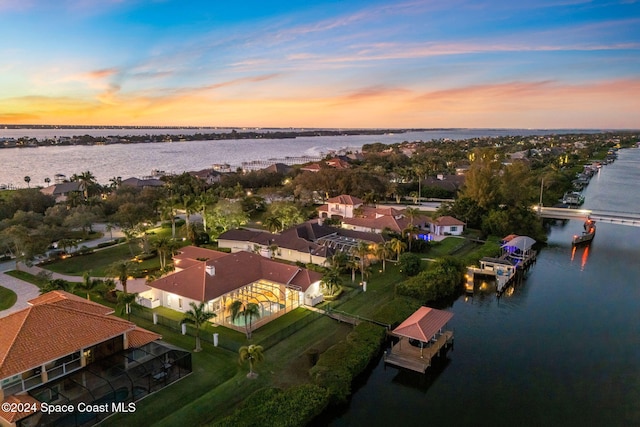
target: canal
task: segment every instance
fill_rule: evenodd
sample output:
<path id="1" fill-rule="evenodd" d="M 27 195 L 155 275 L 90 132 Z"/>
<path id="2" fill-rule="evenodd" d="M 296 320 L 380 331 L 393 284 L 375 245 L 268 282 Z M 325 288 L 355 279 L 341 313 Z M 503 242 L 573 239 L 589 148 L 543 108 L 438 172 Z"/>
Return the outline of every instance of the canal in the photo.
<path id="1" fill-rule="evenodd" d="M 597 235 L 589 247 L 572 250 L 571 237 L 582 230 L 582 222 L 571 221 L 551 228 L 547 247 L 543 249 L 525 281 L 499 299 L 490 291 L 460 298 L 448 309 L 455 314 L 449 325 L 455 332 L 455 346 L 445 359 L 423 376 L 379 363 L 357 387 L 349 404 L 319 420 L 319 424 L 335 426 L 415 426 L 422 425 L 485 426 L 593 426 L 598 425 L 617 426 L 640 425 L 640 228 L 597 223 Z M 618 160 L 613 164 L 602 168 L 585 191 L 585 208 L 630 212 L 640 212 L 640 193 L 636 190 L 640 177 L 640 149 L 620 150 Z"/>

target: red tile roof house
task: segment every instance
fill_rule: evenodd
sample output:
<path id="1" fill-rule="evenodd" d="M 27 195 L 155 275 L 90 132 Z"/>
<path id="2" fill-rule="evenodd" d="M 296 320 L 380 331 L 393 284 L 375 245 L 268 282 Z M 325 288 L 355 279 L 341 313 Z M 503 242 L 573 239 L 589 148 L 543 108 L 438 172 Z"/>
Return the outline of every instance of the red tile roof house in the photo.
<path id="1" fill-rule="evenodd" d="M 62 291 L 53 291 L 29 301 L 29 307 L 0 319 L 0 402 L 36 404 L 39 409 L 41 403 L 69 405 L 106 403 L 110 406 L 112 402 L 134 402 L 191 372 L 191 354 L 159 343 L 160 336 L 138 327 L 133 323 L 112 315 L 112 309 Z M 39 411 L 7 411 L 4 405 L 0 412 L 0 426 L 55 425 L 79 425 L 98 421 L 111 413 L 70 413 L 44 414 Z"/>
<path id="2" fill-rule="evenodd" d="M 139 294 L 139 301 L 143 306 L 157 300 L 162 306 L 182 312 L 189 310 L 191 302 L 197 303 L 204 302 L 209 310 L 217 315 L 210 321 L 236 330 L 244 331 L 244 323 L 239 319 L 232 321 L 229 306 L 235 299 L 247 303 L 257 303 L 260 309 L 260 318 L 253 323 L 253 330 L 302 305 L 313 305 L 323 300 L 320 286 L 321 274 L 316 272 L 271 260 L 256 254 L 244 251 L 230 254 L 192 246 L 188 246 L 181 249 L 180 253 L 174 256 L 175 272 L 150 283 L 151 290 Z"/>
<path id="3" fill-rule="evenodd" d="M 458 236 L 462 234 L 464 230 L 465 223 L 453 217 L 449 216 L 442 216 L 431 221 L 430 228 L 431 232 L 436 235 L 449 235 Z"/>

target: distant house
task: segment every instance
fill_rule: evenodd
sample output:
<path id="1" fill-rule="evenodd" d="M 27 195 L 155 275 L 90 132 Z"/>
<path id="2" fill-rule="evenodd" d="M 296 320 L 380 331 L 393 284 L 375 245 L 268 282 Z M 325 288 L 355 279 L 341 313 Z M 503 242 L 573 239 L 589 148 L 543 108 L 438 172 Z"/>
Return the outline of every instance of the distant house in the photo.
<path id="1" fill-rule="evenodd" d="M 68 197 L 71 193 L 81 193 L 82 191 L 80 182 L 76 181 L 69 182 L 65 182 L 57 183 L 41 189 L 40 188 L 40 193 L 54 197 L 57 203 L 62 203 L 66 201 Z"/>
<path id="2" fill-rule="evenodd" d="M 319 207 L 318 212 L 320 218 L 340 218 L 342 228 L 362 232 L 381 233 L 385 230 L 400 233 L 412 224 L 420 231 L 437 235 L 461 235 L 464 229 L 465 223 L 449 216 L 432 219 L 425 215 L 419 215 L 411 219 L 405 214 L 405 210 L 391 207 L 377 207 L 365 206 L 362 200 L 348 195 L 342 195 L 328 199 L 326 204 Z"/>
<path id="3" fill-rule="evenodd" d="M 231 230 L 219 235 L 218 244 L 220 248 L 230 248 L 233 253 L 241 251 L 254 251 L 266 257 L 271 257 L 294 262 L 311 263 L 319 265 L 325 265 L 328 259 L 338 252 L 349 252 L 351 248 L 363 241 L 369 243 L 384 243 L 384 238 L 379 234 L 355 231 L 326 226 L 316 221 L 309 221 L 288 229 L 279 234 L 258 231 L 244 230 Z"/>
<path id="4" fill-rule="evenodd" d="M 212 168 L 208 169 L 201 169 L 203 170 L 189 172 L 190 175 L 200 179 L 208 184 L 212 184 L 220 182 L 222 175 L 222 173 Z"/>
<path id="5" fill-rule="evenodd" d="M 282 163 L 274 163 L 260 170 L 269 173 L 275 173 L 284 174 L 282 175 L 289 173 L 292 169 L 292 167 L 286 164 Z"/>
<path id="6" fill-rule="evenodd" d="M 213 322 L 238 330 L 244 330 L 243 320 L 232 320 L 229 305 L 237 300 L 259 304 L 260 319 L 254 322 L 254 329 L 302 305 L 314 305 L 322 300 L 320 289 L 321 274 L 297 266 L 280 263 L 256 254 L 243 251 L 230 254 L 192 246 L 188 246 L 181 249 L 180 253 L 174 256 L 175 272 L 150 283 L 151 290 L 139 294 L 139 303 L 148 307 L 164 306 L 182 312 L 189 310 L 191 302 L 197 303 L 204 302 L 208 310 L 216 314 Z"/>
<path id="7" fill-rule="evenodd" d="M 137 188 L 160 187 L 165 185 L 164 181 L 155 178 L 145 179 L 141 179 L 133 177 L 121 181 L 120 186 L 128 186 Z"/>
<path id="8" fill-rule="evenodd" d="M 317 172 L 324 167 L 332 168 L 341 170 L 350 168 L 351 164 L 344 158 L 335 157 L 330 159 L 324 160 L 320 162 L 312 163 L 304 166 L 299 169 L 302 171 Z"/>
<path id="9" fill-rule="evenodd" d="M 167 347 L 159 342 L 159 335 L 138 327 L 133 323 L 114 316 L 112 309 L 62 291 L 53 291 L 31 300 L 28 307 L 0 319 L 0 399 L 3 403 L 54 404 L 76 404 L 80 402 L 91 404 L 135 401 L 150 393 L 160 389 L 191 371 L 191 353 Z M 99 414 L 60 413 L 46 414 L 31 411 L 13 412 L 2 409 L 0 413 L 0 426 L 53 425 L 84 425 L 94 420 Z M 76 417 L 82 417 L 81 423 Z"/>
<path id="10" fill-rule="evenodd" d="M 336 216 L 343 218 L 352 218 L 355 216 L 354 211 L 363 205 L 364 201 L 356 197 L 348 195 L 340 195 L 340 196 L 329 198 L 326 204 L 319 207 L 318 212 L 320 218 L 330 218 Z"/>

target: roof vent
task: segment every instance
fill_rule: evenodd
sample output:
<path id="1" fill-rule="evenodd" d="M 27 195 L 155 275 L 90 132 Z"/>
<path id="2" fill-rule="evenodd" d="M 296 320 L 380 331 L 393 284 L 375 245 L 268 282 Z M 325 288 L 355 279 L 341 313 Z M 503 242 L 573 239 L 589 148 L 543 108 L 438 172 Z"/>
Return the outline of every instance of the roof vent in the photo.
<path id="1" fill-rule="evenodd" d="M 207 274 L 211 276 L 215 276 L 215 266 L 211 265 L 206 265 L 205 269 Z"/>

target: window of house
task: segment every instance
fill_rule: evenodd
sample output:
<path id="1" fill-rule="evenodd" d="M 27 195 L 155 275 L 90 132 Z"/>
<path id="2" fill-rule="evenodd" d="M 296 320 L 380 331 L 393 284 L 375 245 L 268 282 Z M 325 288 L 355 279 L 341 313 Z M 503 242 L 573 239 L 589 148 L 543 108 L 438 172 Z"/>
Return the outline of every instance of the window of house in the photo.
<path id="1" fill-rule="evenodd" d="M 452 226 L 451 228 L 450 226 L 450 231 L 452 232 L 456 232 L 457 230 L 457 226 Z"/>

